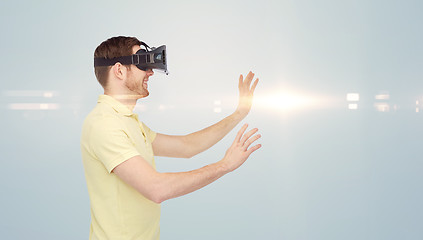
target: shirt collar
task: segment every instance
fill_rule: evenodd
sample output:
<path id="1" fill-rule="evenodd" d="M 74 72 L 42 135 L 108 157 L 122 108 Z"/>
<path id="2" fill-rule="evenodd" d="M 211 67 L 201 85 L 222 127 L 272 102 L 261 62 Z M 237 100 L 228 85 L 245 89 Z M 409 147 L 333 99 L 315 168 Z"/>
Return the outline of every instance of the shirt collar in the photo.
<path id="1" fill-rule="evenodd" d="M 106 95 L 100 95 L 98 99 L 98 103 L 105 103 L 112 107 L 116 112 L 125 116 L 130 116 L 135 115 L 129 108 L 114 98 L 110 96 Z"/>

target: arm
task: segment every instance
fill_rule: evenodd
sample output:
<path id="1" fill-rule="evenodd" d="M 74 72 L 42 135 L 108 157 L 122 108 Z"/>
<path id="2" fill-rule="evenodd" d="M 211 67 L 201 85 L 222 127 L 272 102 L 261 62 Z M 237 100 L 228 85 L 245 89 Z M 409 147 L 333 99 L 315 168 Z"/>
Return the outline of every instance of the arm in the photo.
<path id="1" fill-rule="evenodd" d="M 235 112 L 217 123 L 199 131 L 183 136 L 172 136 L 158 133 L 153 143 L 153 148 L 154 154 L 158 156 L 177 157 L 190 158 L 210 148 L 225 136 L 243 119 L 247 116 L 251 108 L 253 95 L 258 82 L 257 78 L 250 88 L 252 80 L 254 77 L 254 73 L 249 72 L 244 81 L 242 75 L 240 75 L 239 82 L 239 92 L 240 94 L 238 107 Z"/>
<path id="2" fill-rule="evenodd" d="M 213 182 L 224 175 L 236 169 L 246 161 L 250 154 L 260 148 L 260 144 L 254 146 L 250 148 L 249 147 L 253 142 L 260 138 L 260 135 L 254 135 L 258 130 L 254 129 L 243 135 L 248 125 L 244 125 L 237 135 L 236 139 L 226 153 L 223 159 L 217 162 L 195 170 L 187 172 L 171 173 L 160 173 L 155 170 L 140 156 L 133 157 L 120 164 L 112 170 L 112 172 L 147 198 L 157 203 L 173 198 L 184 195 L 199 189 Z"/>

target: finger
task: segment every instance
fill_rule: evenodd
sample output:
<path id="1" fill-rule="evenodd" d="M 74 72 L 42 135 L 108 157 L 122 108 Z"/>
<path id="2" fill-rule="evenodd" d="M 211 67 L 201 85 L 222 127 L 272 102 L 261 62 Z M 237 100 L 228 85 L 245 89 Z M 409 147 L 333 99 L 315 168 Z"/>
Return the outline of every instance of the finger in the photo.
<path id="1" fill-rule="evenodd" d="M 247 140 L 254 134 L 259 130 L 256 128 L 254 129 L 253 129 L 246 133 L 242 138 L 240 142 L 242 143 L 243 146 Z"/>
<path id="2" fill-rule="evenodd" d="M 244 124 L 242 128 L 241 128 L 237 134 L 237 135 L 234 142 L 238 143 L 239 142 L 240 142 L 241 137 L 244 133 L 248 126 L 248 124 Z"/>
<path id="3" fill-rule="evenodd" d="M 252 79 L 253 79 L 255 74 L 254 73 L 250 71 L 247 75 L 245 80 L 245 84 L 249 87 L 251 83 Z"/>
<path id="4" fill-rule="evenodd" d="M 256 87 L 258 83 L 259 79 L 257 78 L 253 84 L 251 89 L 251 93 L 254 93 Z"/>
<path id="5" fill-rule="evenodd" d="M 247 140 L 243 147 L 244 147 L 245 152 L 246 151 L 250 145 L 261 137 L 261 135 L 259 134 L 257 135 L 256 135 L 253 137 Z"/>
<path id="6" fill-rule="evenodd" d="M 260 148 L 261 148 L 262 145 L 260 144 L 258 144 L 250 148 L 247 152 L 247 154 L 248 156 L 252 154 L 252 153 Z"/>
<path id="7" fill-rule="evenodd" d="M 241 74 L 239 78 L 239 83 L 238 87 L 241 88 L 243 81 L 243 75 Z"/>

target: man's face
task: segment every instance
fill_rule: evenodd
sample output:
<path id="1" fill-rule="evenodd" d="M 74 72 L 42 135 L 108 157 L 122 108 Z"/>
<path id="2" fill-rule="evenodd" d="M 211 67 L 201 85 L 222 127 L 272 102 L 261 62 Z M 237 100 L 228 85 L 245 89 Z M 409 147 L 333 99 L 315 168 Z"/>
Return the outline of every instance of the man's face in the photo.
<path id="1" fill-rule="evenodd" d="M 150 75 L 151 77 L 154 73 L 151 68 L 146 70 L 148 71 L 145 71 L 141 70 L 134 65 L 130 65 L 130 67 L 128 71 L 128 75 L 127 79 L 125 83 L 127 88 L 135 95 L 137 95 L 137 98 L 141 98 L 146 97 L 149 95 L 148 86 L 147 82 L 148 82 Z M 142 47 L 138 46 L 134 46 L 132 50 L 133 54 L 135 54 Z"/>

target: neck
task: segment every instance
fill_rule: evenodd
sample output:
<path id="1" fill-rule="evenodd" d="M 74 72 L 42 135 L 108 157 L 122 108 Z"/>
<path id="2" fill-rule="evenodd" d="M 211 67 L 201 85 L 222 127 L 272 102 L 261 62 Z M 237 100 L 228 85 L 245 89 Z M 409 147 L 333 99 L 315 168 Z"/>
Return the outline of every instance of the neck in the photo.
<path id="1" fill-rule="evenodd" d="M 104 94 L 112 97 L 129 108 L 132 112 L 137 102 L 137 100 L 141 97 L 138 95 L 118 94 L 110 93 L 112 92 L 105 91 Z"/>

